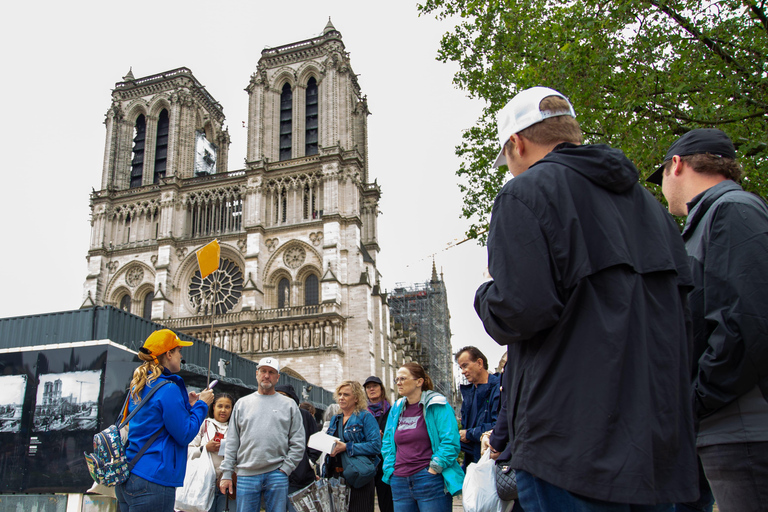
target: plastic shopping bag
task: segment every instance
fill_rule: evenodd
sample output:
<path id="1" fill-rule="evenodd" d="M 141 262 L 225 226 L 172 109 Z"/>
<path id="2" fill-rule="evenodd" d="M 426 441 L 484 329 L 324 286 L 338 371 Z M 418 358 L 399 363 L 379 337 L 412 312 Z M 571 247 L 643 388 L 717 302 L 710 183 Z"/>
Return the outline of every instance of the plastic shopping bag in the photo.
<path id="1" fill-rule="evenodd" d="M 203 450 L 201 456 L 188 461 L 183 487 L 177 488 L 176 493 L 175 509 L 187 512 L 207 512 L 213 504 L 216 480 L 216 475 L 212 460 L 207 450 Z"/>
<path id="2" fill-rule="evenodd" d="M 505 503 L 501 501 L 497 494 L 495 481 L 495 461 L 490 458 L 490 450 L 486 450 L 485 454 L 481 458 L 477 463 L 470 463 L 467 468 L 462 490 L 462 501 L 464 512 L 503 512 Z"/>

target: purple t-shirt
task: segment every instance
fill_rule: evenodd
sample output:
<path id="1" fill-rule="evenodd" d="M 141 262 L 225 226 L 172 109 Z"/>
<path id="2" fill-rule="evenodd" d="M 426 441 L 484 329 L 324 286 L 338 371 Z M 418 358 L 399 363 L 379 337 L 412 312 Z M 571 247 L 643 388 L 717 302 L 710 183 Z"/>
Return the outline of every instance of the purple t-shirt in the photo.
<path id="1" fill-rule="evenodd" d="M 396 448 L 396 455 L 394 475 L 401 477 L 411 476 L 428 467 L 432 457 L 432 450 L 421 403 L 407 404 L 401 414 L 394 436 Z"/>

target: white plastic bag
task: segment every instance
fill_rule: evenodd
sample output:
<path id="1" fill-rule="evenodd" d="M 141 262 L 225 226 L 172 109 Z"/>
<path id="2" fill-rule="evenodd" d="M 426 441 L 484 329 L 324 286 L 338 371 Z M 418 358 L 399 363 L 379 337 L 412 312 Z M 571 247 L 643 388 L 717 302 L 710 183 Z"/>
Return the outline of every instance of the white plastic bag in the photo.
<path id="1" fill-rule="evenodd" d="M 485 454 L 481 458 L 477 463 L 470 463 L 467 468 L 462 490 L 462 503 L 464 512 L 504 512 L 504 504 L 498 496 L 495 485 L 495 461 L 490 458 L 490 450 L 486 450 Z"/>
<path id="2" fill-rule="evenodd" d="M 216 475 L 212 460 L 207 450 L 204 450 L 200 457 L 188 460 L 184 483 L 183 487 L 177 488 L 176 493 L 175 509 L 187 512 L 207 512 L 213 504 L 216 480 Z"/>

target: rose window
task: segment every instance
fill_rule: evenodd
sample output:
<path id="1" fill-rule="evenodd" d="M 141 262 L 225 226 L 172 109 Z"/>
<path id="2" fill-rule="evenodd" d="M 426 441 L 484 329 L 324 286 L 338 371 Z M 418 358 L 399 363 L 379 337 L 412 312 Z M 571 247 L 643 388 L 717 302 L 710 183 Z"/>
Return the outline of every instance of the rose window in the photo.
<path id="1" fill-rule="evenodd" d="M 238 302 L 242 294 L 243 282 L 242 272 L 238 265 L 227 259 L 221 257 L 218 269 L 202 280 L 199 268 L 192 277 L 189 286 L 189 300 L 194 310 L 200 314 L 209 314 L 209 305 L 212 301 L 215 305 L 215 314 L 221 314 L 231 311 Z"/>

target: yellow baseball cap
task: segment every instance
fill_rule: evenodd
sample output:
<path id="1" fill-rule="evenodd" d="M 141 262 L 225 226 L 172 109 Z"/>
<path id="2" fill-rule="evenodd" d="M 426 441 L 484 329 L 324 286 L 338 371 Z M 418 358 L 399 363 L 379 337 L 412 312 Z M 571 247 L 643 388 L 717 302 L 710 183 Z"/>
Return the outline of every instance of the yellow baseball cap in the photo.
<path id="1" fill-rule="evenodd" d="M 172 331 L 168 329 L 163 329 L 151 333 L 144 343 L 140 350 L 144 353 L 152 356 L 155 358 L 160 355 L 172 350 L 178 346 L 184 347 L 193 345 L 192 342 L 183 341 Z"/>

